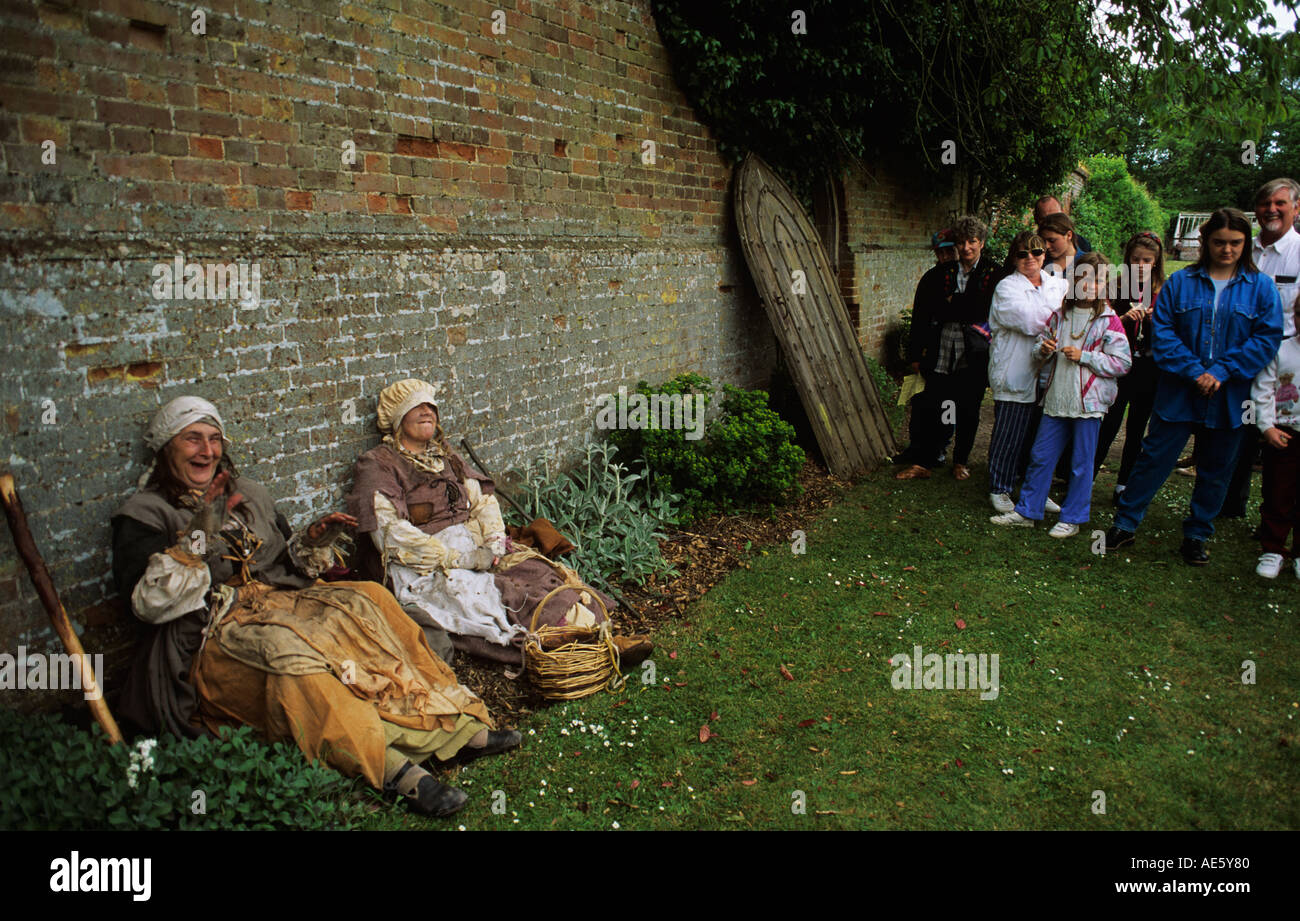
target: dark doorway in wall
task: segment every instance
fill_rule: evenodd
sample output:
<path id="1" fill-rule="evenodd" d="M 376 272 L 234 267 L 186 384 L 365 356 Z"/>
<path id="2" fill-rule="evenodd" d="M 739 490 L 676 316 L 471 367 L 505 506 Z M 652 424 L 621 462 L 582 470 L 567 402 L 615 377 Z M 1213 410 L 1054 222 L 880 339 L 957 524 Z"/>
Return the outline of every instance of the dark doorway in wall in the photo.
<path id="1" fill-rule="evenodd" d="M 783 355 L 778 351 L 778 357 L 767 388 L 771 407 L 787 422 L 794 427 L 796 434 L 796 441 L 806 454 L 824 467 L 827 464 L 818 445 L 814 430 L 808 418 Z"/>

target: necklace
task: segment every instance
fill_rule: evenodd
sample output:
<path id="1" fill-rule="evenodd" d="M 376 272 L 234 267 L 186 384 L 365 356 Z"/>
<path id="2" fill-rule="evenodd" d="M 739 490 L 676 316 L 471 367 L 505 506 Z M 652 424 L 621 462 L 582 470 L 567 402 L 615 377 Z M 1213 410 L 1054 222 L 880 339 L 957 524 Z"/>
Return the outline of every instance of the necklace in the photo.
<path id="1" fill-rule="evenodd" d="M 1087 331 L 1088 327 L 1088 320 L 1084 321 L 1083 328 L 1076 334 L 1074 330 L 1074 309 L 1072 308 L 1069 320 L 1070 328 L 1070 335 L 1072 340 L 1079 340 L 1083 338 Z"/>

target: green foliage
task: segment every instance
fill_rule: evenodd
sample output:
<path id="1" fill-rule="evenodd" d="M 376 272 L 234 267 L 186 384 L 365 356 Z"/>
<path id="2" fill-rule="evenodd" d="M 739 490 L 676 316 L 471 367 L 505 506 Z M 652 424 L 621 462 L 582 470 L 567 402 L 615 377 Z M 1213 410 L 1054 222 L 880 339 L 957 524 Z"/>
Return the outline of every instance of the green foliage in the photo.
<path id="1" fill-rule="evenodd" d="M 659 528 L 677 521 L 677 505 L 682 497 L 664 490 L 639 464 L 635 471 L 614 460 L 615 447 L 607 443 L 588 443 L 582 461 L 565 475 L 552 469 L 549 459 L 535 460 L 516 474 L 522 484 L 517 499 L 531 518 L 544 517 L 576 545 L 569 563 L 592 585 L 617 596 L 616 582 L 624 581 L 643 583 L 649 575 L 657 573 L 676 574 L 663 557 L 657 540 L 667 537 Z"/>
<path id="2" fill-rule="evenodd" d="M 1148 186 L 1171 213 L 1209 211 L 1228 205 L 1252 212 L 1256 189 L 1267 180 L 1283 176 L 1300 177 L 1300 114 L 1294 114 L 1266 126 L 1256 134 L 1232 132 L 1215 139 L 1199 142 L 1178 129 L 1163 131 L 1146 122 L 1135 125 L 1128 146 L 1122 151 L 1134 175 Z M 1290 100 L 1291 113 L 1300 113 L 1300 100 L 1293 95 Z M 1254 162 L 1250 162 L 1249 148 L 1243 148 L 1243 141 L 1254 142 Z"/>
<path id="3" fill-rule="evenodd" d="M 886 412 L 892 432 L 900 436 L 905 417 L 905 407 L 897 404 L 900 387 L 882 363 L 870 356 L 866 356 L 866 363 Z M 906 322 L 910 325 L 911 311 L 905 311 Z"/>
<path id="4" fill-rule="evenodd" d="M 703 439 L 687 439 L 687 430 L 667 428 L 616 429 L 610 437 L 623 456 L 643 459 L 653 473 L 667 477 L 684 499 L 683 514 L 693 518 L 718 510 L 748 508 L 785 499 L 797 486 L 798 473 L 806 457 L 795 441 L 795 429 L 768 406 L 768 394 L 760 390 L 748 391 L 725 384 L 720 414 L 706 426 Z M 706 408 L 717 396 L 710 380 L 695 374 L 683 374 L 656 388 L 640 381 L 635 392 L 648 398 L 656 394 L 702 396 Z"/>
<path id="5" fill-rule="evenodd" d="M 912 174 L 937 196 L 951 189 L 958 169 L 968 173 L 966 211 L 1024 189 L 1041 190 L 1055 183 L 1085 151 L 1117 150 L 1133 122 L 1113 115 L 1121 107 L 1198 141 L 1260 137 L 1264 126 L 1286 115 L 1287 85 L 1300 77 L 1300 34 L 1278 34 L 1272 9 L 1297 7 L 1295 0 L 1207 0 L 1171 6 L 1166 0 L 1086 0 L 1080 3 L 1043 4 L 1032 0 L 924 0 L 849 4 L 810 0 L 800 4 L 807 30 L 797 31 L 792 6 L 775 0 L 654 0 L 655 22 L 672 58 L 675 78 L 700 116 L 716 133 L 724 156 L 734 160 L 753 149 L 796 187 L 811 180 L 820 166 L 835 169 L 856 158 Z M 955 142 L 956 169 L 942 162 L 944 144 Z"/>
<path id="6" fill-rule="evenodd" d="M 250 728 L 222 732 L 221 738 L 179 739 L 169 736 L 109 747 L 97 725 L 89 733 L 47 715 L 28 715 L 0 709 L 0 829 L 86 830 L 253 829 L 323 829 L 356 827 L 365 809 L 350 793 L 354 783 L 315 763 L 308 763 L 296 748 L 278 743 L 269 746 L 260 742 Z M 196 791 L 202 791 L 204 813 L 195 815 Z"/>
<path id="7" fill-rule="evenodd" d="M 1115 264 L 1123 259 L 1123 246 L 1132 235 L 1149 230 L 1162 237 L 1169 220 L 1164 211 L 1147 190 L 1131 176 L 1123 158 L 1108 156 L 1094 156 L 1084 161 L 1090 177 L 1083 193 L 1075 202 L 1072 211 L 1077 231 L 1089 239 L 1095 248 Z"/>

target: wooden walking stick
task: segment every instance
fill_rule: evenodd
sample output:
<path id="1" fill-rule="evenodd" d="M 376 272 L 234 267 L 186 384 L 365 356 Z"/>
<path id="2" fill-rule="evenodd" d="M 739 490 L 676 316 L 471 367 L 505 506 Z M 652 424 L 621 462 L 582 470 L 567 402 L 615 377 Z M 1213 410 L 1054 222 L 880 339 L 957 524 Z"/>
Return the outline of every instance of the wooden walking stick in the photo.
<path id="1" fill-rule="evenodd" d="M 0 497 L 16 547 L 26 566 L 38 596 L 65 648 L 80 663 L 82 687 L 93 715 L 104 730 L 111 745 L 124 741 L 122 734 L 105 701 L 89 659 L 73 629 L 44 562 L 33 540 L 20 499 L 17 494 L 13 477 L 7 473 L 0 476 Z"/>

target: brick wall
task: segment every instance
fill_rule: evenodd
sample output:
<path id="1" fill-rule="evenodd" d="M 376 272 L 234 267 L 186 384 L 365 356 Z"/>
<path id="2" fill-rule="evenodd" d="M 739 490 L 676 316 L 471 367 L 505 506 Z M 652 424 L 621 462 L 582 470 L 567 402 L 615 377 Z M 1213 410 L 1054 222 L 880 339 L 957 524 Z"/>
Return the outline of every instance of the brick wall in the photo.
<path id="1" fill-rule="evenodd" d="M 730 171 L 674 83 L 645 0 L 574 2 L 211 0 L 199 35 L 193 5 L 145 0 L 62 3 L 10 3 L 0 13 L 0 323 L 0 462 L 15 473 L 38 542 L 90 651 L 107 652 L 110 692 L 134 628 L 109 589 L 109 517 L 144 467 L 140 431 L 159 404 L 183 392 L 207 396 L 223 410 L 243 473 L 267 484 L 296 526 L 339 504 L 354 457 L 375 443 L 374 396 L 393 379 L 417 374 L 441 383 L 444 421 L 454 442 L 465 434 L 498 472 L 544 451 L 570 457 L 590 434 L 597 394 L 692 369 L 726 382 L 761 386 L 775 361 L 775 342 L 735 241 L 730 216 Z M 863 271 L 864 343 L 874 343 L 875 321 L 909 298 L 933 221 L 922 219 L 901 238 L 893 209 L 912 210 L 907 196 L 877 177 L 875 191 L 854 195 L 854 258 Z M 5 532 L 0 538 L 0 651 L 53 649 L 53 636 Z M 156 274 L 179 258 L 185 264 L 258 267 L 258 298 L 155 298 Z M 32 706 L 36 695 L 0 691 L 0 705 Z"/>
<path id="2" fill-rule="evenodd" d="M 931 235 L 957 218 L 962 195 L 955 189 L 951 195 L 923 196 L 912 185 L 900 183 L 886 174 L 859 167 L 848 170 L 842 181 L 845 223 L 840 275 L 841 289 L 858 332 L 859 340 L 868 355 L 882 359 L 885 335 L 903 310 L 910 309 L 918 278 L 935 263 L 930 246 Z"/>

